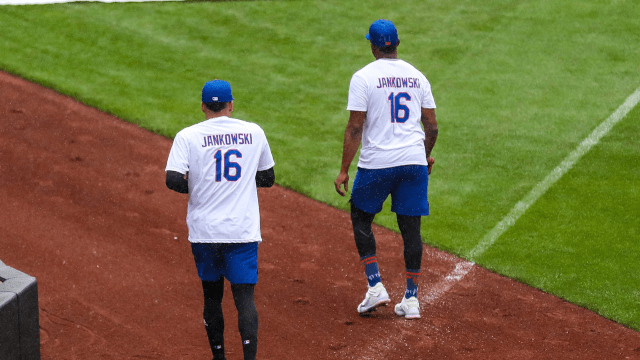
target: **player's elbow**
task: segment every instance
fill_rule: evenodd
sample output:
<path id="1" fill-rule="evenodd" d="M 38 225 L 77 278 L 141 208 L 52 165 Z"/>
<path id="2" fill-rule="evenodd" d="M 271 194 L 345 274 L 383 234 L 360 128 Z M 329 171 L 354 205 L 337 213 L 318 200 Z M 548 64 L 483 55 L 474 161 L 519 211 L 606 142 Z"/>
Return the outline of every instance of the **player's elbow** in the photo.
<path id="1" fill-rule="evenodd" d="M 439 134 L 438 133 L 438 126 L 434 124 L 428 124 L 430 125 L 426 125 L 424 128 L 425 133 L 435 135 Z"/>
<path id="2" fill-rule="evenodd" d="M 347 132 L 350 137 L 354 139 L 360 139 L 362 135 L 363 131 L 363 127 L 362 125 L 354 124 L 348 124 L 347 128 Z"/>

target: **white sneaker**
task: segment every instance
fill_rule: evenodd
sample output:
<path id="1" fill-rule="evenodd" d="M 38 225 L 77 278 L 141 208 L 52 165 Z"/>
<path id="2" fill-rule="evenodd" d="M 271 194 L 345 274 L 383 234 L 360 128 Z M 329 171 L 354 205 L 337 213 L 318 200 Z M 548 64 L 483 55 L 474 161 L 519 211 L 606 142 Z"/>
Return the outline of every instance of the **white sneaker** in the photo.
<path id="1" fill-rule="evenodd" d="M 364 299 L 362 303 L 358 305 L 357 310 L 360 314 L 370 312 L 374 310 L 380 306 L 386 306 L 390 301 L 388 294 L 386 290 L 381 282 L 372 287 L 369 287 Z"/>
<path id="2" fill-rule="evenodd" d="M 399 316 L 403 316 L 407 319 L 416 319 L 420 318 L 419 302 L 415 296 L 411 297 L 407 299 L 407 298 L 403 296 L 402 302 L 395 305 L 395 313 Z"/>

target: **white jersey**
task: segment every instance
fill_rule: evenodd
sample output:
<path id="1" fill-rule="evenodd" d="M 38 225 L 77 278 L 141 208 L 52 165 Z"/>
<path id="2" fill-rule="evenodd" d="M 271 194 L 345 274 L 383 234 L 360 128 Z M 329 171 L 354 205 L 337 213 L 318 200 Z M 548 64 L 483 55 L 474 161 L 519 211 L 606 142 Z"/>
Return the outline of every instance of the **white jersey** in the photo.
<path id="1" fill-rule="evenodd" d="M 423 74 L 410 64 L 400 59 L 379 59 L 364 67 L 353 75 L 350 83 L 347 110 L 366 112 L 358 167 L 376 169 L 407 165 L 427 165 L 424 143 L 425 135 L 420 122 L 422 108 L 435 109 L 436 107 L 429 82 Z"/>
<path id="2" fill-rule="evenodd" d="M 240 243 L 261 241 L 259 206 L 255 178 L 257 172 L 272 168 L 275 164 L 264 131 L 256 124 L 224 116 L 207 120 L 181 130 L 175 137 L 168 159 L 166 169 L 188 175 L 189 198 L 187 220 L 189 231 L 189 241 L 193 243 Z"/>

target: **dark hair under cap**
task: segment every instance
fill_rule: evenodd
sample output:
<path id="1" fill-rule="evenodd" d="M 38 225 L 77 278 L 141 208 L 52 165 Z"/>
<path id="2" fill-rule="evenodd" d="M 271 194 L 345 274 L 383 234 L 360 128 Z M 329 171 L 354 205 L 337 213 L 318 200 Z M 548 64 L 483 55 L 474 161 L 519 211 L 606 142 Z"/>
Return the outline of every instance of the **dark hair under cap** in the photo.
<path id="1" fill-rule="evenodd" d="M 207 102 L 209 103 L 204 103 L 207 109 L 209 109 L 209 110 L 217 113 L 225 109 L 229 102 Z"/>

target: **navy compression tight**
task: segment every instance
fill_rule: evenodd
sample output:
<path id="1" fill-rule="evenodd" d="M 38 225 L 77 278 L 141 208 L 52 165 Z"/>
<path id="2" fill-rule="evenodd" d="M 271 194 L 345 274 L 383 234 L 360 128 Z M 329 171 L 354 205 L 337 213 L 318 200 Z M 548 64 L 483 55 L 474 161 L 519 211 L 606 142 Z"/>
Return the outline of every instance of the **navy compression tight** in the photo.
<path id="1" fill-rule="evenodd" d="M 238 313 L 238 322 L 239 330 L 243 344 L 244 360 L 256 360 L 258 336 L 258 315 L 254 300 L 254 284 L 231 284 L 231 288 L 235 305 Z M 224 277 L 217 281 L 202 281 L 204 296 L 204 317 L 207 334 L 212 352 L 215 360 L 224 360 L 224 321 L 222 309 L 222 302 L 224 290 Z"/>
<path id="2" fill-rule="evenodd" d="M 421 220 L 421 216 L 413 216 L 397 215 L 397 221 L 403 239 L 404 247 L 404 257 L 406 269 L 420 269 L 421 265 L 423 246 L 422 239 L 420 234 Z M 376 242 L 372 230 L 372 223 L 376 214 L 371 214 L 359 209 L 355 205 L 351 204 L 351 216 L 355 241 L 361 259 L 362 258 L 369 255 L 376 254 Z"/>

